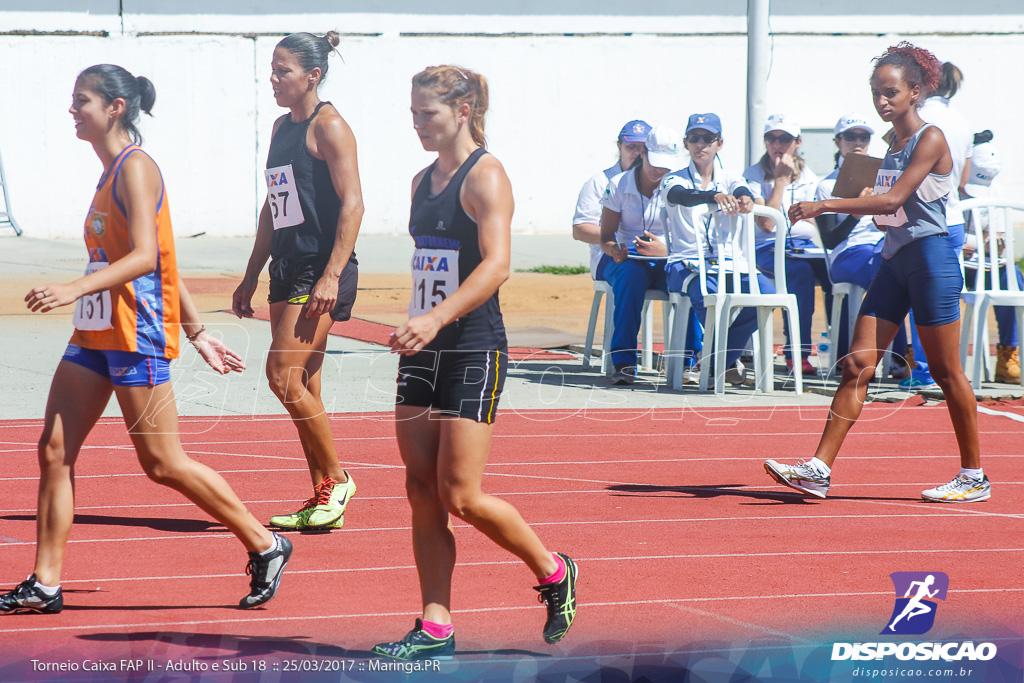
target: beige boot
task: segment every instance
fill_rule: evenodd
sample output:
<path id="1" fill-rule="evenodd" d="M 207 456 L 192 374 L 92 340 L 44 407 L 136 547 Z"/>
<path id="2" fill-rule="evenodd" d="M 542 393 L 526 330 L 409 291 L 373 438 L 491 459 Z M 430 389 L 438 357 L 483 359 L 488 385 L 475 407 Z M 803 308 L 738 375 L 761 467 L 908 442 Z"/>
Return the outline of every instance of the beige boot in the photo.
<path id="1" fill-rule="evenodd" d="M 997 361 L 995 373 L 995 381 L 1003 383 L 1016 384 L 1020 382 L 1020 368 L 1018 352 L 1018 348 L 1014 346 L 1009 346 L 997 345 Z"/>

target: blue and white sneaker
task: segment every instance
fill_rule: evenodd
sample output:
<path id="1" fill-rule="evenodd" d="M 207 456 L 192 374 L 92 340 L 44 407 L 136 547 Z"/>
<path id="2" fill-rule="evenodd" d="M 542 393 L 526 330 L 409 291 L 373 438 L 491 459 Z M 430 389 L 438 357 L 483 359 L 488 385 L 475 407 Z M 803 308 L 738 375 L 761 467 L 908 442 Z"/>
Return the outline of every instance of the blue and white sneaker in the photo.
<path id="1" fill-rule="evenodd" d="M 923 381 L 911 376 L 900 380 L 898 386 L 902 389 L 909 391 L 921 391 L 938 390 L 939 386 L 933 381 Z"/>

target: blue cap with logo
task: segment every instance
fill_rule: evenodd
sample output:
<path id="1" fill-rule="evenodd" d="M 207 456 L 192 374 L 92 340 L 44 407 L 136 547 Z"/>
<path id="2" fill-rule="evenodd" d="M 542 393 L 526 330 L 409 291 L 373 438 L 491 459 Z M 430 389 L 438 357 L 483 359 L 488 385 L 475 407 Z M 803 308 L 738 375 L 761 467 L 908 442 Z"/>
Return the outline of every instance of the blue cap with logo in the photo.
<path id="1" fill-rule="evenodd" d="M 642 120 L 632 120 L 625 124 L 622 128 L 619 135 L 619 141 L 628 143 L 641 142 L 645 142 L 652 126 Z"/>
<path id="2" fill-rule="evenodd" d="M 689 133 L 692 129 L 703 129 L 715 134 L 721 134 L 722 130 L 719 117 L 713 113 L 706 113 L 702 114 L 692 114 L 689 118 L 685 133 Z"/>

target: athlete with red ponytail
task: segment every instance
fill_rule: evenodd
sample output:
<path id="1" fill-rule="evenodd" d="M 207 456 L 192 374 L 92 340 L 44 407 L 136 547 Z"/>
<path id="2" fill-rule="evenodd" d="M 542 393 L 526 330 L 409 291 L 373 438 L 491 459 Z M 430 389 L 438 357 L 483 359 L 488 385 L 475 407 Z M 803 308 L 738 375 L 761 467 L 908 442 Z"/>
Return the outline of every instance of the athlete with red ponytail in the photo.
<path id="1" fill-rule="evenodd" d="M 954 162 L 941 129 L 924 121 L 917 112 L 930 92 L 938 86 L 942 65 L 930 52 L 905 42 L 890 48 L 876 61 L 870 87 L 878 115 L 893 126 L 894 135 L 877 176 L 873 195 L 861 198 L 796 203 L 788 209 L 791 222 L 815 217 L 826 212 L 874 216 L 875 223 L 886 233 L 882 253 L 883 260 L 864 298 L 839 386 L 831 404 L 830 415 L 814 457 L 808 462 L 789 466 L 768 459 L 764 469 L 780 483 L 823 499 L 829 490 L 831 469 L 845 436 L 859 417 L 875 368 L 909 310 L 913 307 L 921 341 L 930 363 L 932 375 L 943 391 L 960 451 L 961 471 L 948 483 L 922 492 L 923 499 L 944 502 L 982 501 L 990 498 L 990 484 L 981 467 L 977 427 L 976 399 L 959 361 L 961 271 L 950 241 L 945 212 Z"/>

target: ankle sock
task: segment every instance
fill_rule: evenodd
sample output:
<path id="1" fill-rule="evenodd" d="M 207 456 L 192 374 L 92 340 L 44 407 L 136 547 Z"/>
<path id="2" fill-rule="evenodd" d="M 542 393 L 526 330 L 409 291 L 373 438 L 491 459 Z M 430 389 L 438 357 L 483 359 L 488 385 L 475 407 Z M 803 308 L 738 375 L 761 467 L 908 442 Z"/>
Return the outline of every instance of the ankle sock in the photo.
<path id="1" fill-rule="evenodd" d="M 425 620 L 421 620 L 422 624 L 422 630 L 435 638 L 440 639 L 448 638 L 452 634 L 454 629 L 452 624 L 444 624 L 444 625 Z"/>
<path id="2" fill-rule="evenodd" d="M 272 539 L 272 543 L 271 547 L 266 550 L 259 553 L 262 557 L 273 551 L 277 550 L 279 546 L 278 538 L 275 534 Z"/>
<path id="3" fill-rule="evenodd" d="M 34 581 L 34 586 L 41 592 L 48 597 L 54 597 L 60 589 L 59 585 L 55 587 L 47 586 L 39 582 L 37 578 Z"/>
<path id="4" fill-rule="evenodd" d="M 813 457 L 810 461 L 811 465 L 821 473 L 825 476 L 830 476 L 831 468 L 821 460 L 817 457 Z"/>
<path id="5" fill-rule="evenodd" d="M 540 579 L 540 584 L 556 583 L 560 581 L 564 578 L 566 570 L 565 564 L 561 557 L 554 553 L 551 554 L 558 566 L 555 572 L 548 577 Z"/>
<path id="6" fill-rule="evenodd" d="M 973 479 L 980 480 L 984 478 L 983 468 L 972 469 L 970 468 L 963 468 L 963 466 L 960 470 L 960 474 L 966 475 Z"/>

